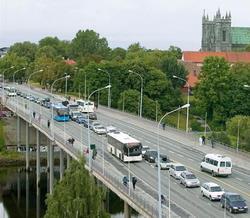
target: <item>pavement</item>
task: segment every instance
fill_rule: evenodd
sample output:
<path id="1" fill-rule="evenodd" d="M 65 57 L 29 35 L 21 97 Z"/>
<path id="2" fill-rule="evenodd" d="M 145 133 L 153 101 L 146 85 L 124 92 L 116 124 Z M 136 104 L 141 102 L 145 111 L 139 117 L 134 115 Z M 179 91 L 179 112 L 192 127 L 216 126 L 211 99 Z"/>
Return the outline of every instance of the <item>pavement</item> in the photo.
<path id="1" fill-rule="evenodd" d="M 241 168 L 245 169 L 249 171 L 250 167 L 250 153 L 245 151 L 245 152 L 241 151 L 237 152 L 236 150 L 217 143 L 214 144 L 214 148 L 212 148 L 210 141 L 206 140 L 207 141 L 205 145 L 199 145 L 199 136 L 193 133 L 187 133 L 183 131 L 166 126 L 165 130 L 159 129 L 159 135 L 167 137 L 184 145 L 190 147 L 190 149 L 194 149 L 199 151 L 205 154 L 210 153 L 221 154 L 230 157 L 232 160 L 233 164 Z M 113 109 L 109 109 L 99 105 L 98 112 L 105 114 L 112 117 L 116 117 L 122 119 L 131 124 L 142 127 L 148 131 L 153 132 L 157 134 L 158 130 L 157 123 L 154 121 L 146 119 L 127 113 L 122 112 L 118 110 Z"/>

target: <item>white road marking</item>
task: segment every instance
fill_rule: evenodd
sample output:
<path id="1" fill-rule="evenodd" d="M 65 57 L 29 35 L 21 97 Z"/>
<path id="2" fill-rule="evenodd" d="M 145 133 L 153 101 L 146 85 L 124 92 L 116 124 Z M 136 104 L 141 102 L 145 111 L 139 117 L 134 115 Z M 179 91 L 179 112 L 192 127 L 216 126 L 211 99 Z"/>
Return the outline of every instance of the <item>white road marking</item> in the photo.
<path id="1" fill-rule="evenodd" d="M 176 153 L 170 150 L 168 151 L 171 153 Z"/>
<path id="2" fill-rule="evenodd" d="M 195 161 L 191 158 L 187 158 L 191 161 Z"/>
<path id="3" fill-rule="evenodd" d="M 180 154 L 176 154 L 180 157 L 184 157 L 184 156 Z"/>
<path id="4" fill-rule="evenodd" d="M 151 142 L 147 140 L 145 140 L 146 143 L 151 144 Z"/>
<path id="5" fill-rule="evenodd" d="M 243 180 L 237 177 L 236 178 L 237 180 L 241 181 Z"/>

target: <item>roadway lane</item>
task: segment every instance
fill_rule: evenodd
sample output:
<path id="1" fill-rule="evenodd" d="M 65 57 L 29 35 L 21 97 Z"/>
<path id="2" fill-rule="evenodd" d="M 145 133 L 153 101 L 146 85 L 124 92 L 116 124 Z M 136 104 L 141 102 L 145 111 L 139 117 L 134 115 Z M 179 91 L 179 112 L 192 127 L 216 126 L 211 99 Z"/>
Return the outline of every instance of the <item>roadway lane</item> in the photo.
<path id="1" fill-rule="evenodd" d="M 200 152 L 189 148 L 182 144 L 162 136 L 160 138 L 161 152 L 169 155 L 174 160 L 183 163 L 197 175 L 202 182 L 209 181 L 213 181 L 220 184 L 224 188 L 227 190 L 239 192 L 246 198 L 249 206 L 249 174 L 240 168 L 235 167 L 232 176 L 229 178 L 214 178 L 209 174 L 200 172 L 199 168 L 199 164 L 204 154 Z M 218 202 L 211 202 L 206 199 L 203 199 L 200 194 L 200 189 L 186 189 L 178 184 L 178 182 L 171 178 L 171 194 L 172 199 L 188 211 L 191 210 L 195 217 L 219 217 L 223 216 L 223 211 L 219 206 Z M 110 117 L 106 114 L 98 113 L 98 119 L 102 121 L 105 124 L 113 124 L 114 125 L 123 131 L 131 133 L 144 144 L 148 144 L 150 147 L 155 148 L 156 135 L 154 131 L 148 131 L 142 128 L 143 126 L 139 127 L 126 122 L 126 118 L 122 117 L 119 119 L 114 119 L 114 117 Z M 157 187 L 157 171 L 155 167 L 147 163 L 141 162 L 142 163 L 130 164 L 131 172 L 140 177 L 149 184 L 154 184 L 155 188 Z M 83 128 L 80 129 L 78 124 L 70 122 L 65 125 L 66 133 L 79 140 L 82 131 L 84 135 L 84 142 L 87 143 L 87 131 Z M 165 170 L 162 174 L 162 190 L 166 193 L 168 189 L 168 183 L 163 181 L 168 181 L 168 174 Z M 106 145 L 106 140 L 104 137 L 100 137 L 91 132 L 91 136 L 94 142 L 98 145 L 102 145 L 103 141 Z M 42 107 L 43 115 L 50 117 L 49 110 Z M 109 155 L 106 150 L 105 157 L 109 161 L 115 159 Z M 64 129 L 64 124 L 60 123 L 55 123 L 59 128 Z M 122 165 L 126 172 L 127 168 L 126 164 L 119 162 L 120 166 Z M 34 109 L 41 110 L 38 105 L 34 104 Z M 98 146 L 98 153 L 101 154 L 101 146 Z M 239 217 L 248 217 L 244 214 L 240 214 Z"/>

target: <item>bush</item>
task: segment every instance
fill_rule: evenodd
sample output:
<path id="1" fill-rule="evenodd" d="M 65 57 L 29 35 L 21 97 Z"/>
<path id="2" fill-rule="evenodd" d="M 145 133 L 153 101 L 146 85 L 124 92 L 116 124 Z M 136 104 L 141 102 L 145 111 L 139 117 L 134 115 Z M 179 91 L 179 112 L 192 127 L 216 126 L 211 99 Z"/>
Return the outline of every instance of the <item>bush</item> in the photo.
<path id="1" fill-rule="evenodd" d="M 4 122 L 2 121 L 0 121 L 0 151 L 1 151 L 5 150 L 5 146 L 4 133 Z"/>
<path id="2" fill-rule="evenodd" d="M 201 123 L 196 122 L 198 121 L 193 120 L 191 124 L 192 131 L 196 131 L 201 132 L 205 129 L 199 124 Z"/>
<path id="3" fill-rule="evenodd" d="M 212 138 L 216 141 L 220 143 L 225 144 L 230 146 L 231 144 L 230 139 L 225 132 L 217 132 L 219 133 L 213 132 L 211 138 Z"/>

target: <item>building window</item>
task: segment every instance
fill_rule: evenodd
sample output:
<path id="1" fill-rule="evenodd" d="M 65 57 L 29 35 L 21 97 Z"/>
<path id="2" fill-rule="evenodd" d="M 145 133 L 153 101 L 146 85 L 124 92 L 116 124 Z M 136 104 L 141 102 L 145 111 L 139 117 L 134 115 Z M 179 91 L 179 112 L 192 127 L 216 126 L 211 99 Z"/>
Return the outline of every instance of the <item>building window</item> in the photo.
<path id="1" fill-rule="evenodd" d="M 224 29 L 222 32 L 222 41 L 225 42 L 226 40 L 226 31 Z"/>

